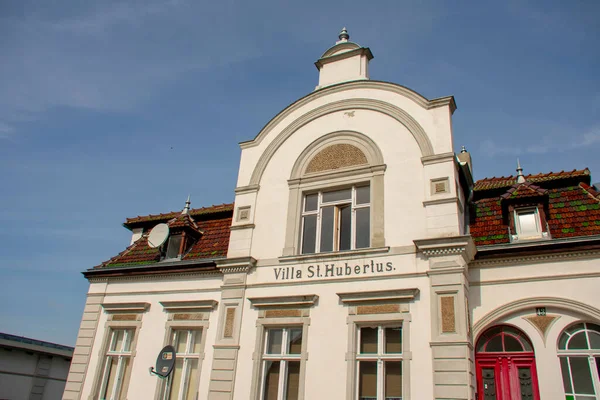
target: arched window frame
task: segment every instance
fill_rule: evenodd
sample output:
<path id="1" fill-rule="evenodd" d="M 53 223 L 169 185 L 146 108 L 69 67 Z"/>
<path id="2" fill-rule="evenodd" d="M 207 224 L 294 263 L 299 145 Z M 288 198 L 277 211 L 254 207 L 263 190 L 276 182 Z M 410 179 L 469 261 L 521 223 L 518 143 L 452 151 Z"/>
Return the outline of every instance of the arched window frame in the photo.
<path id="1" fill-rule="evenodd" d="M 476 353 L 482 355 L 500 353 L 533 353 L 533 347 L 531 342 L 527 336 L 519 329 L 508 325 L 497 325 L 499 326 L 492 327 L 485 331 L 478 339 L 476 345 Z M 506 350 L 506 338 L 507 336 L 519 342 L 523 350 L 519 351 L 511 350 Z M 489 344 L 495 337 L 501 337 L 502 351 L 486 351 Z M 483 347 L 483 351 L 479 350 Z"/>
<path id="2" fill-rule="evenodd" d="M 600 399 L 600 346 L 593 346 L 589 334 L 600 335 L 600 324 L 579 321 L 566 327 L 562 332 L 557 342 L 557 354 L 559 358 L 561 367 L 561 371 L 565 393 L 567 400 L 571 398 L 596 400 Z M 573 370 L 572 359 L 587 359 L 592 386 L 595 394 L 579 392 L 572 372 Z M 575 336 L 582 333 L 585 333 L 587 349 L 568 349 L 571 339 Z M 587 379 L 586 375 L 579 379 Z"/>
<path id="3" fill-rule="evenodd" d="M 286 224 L 285 246 L 283 250 L 283 256 L 297 256 L 302 254 L 300 246 L 301 238 L 303 197 L 306 193 L 341 188 L 347 188 L 357 184 L 368 184 L 370 188 L 371 209 L 370 218 L 370 245 L 368 249 L 381 248 L 385 246 L 384 233 L 384 173 L 386 168 L 381 151 L 371 139 L 361 133 L 352 131 L 341 131 L 328 134 L 311 143 L 301 154 L 295 162 L 289 181 L 288 214 Z M 334 144 L 349 144 L 361 150 L 367 159 L 367 164 L 358 165 L 331 170 L 309 173 L 305 172 L 310 162 L 320 151 Z"/>

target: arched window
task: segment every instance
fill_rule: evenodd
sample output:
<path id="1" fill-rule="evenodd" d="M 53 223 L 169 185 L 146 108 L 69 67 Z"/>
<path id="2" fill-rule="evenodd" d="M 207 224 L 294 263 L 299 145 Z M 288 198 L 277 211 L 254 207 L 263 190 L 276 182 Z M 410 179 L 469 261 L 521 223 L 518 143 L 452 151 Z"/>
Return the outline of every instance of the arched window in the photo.
<path id="1" fill-rule="evenodd" d="M 477 353 L 524 352 L 532 352 L 533 348 L 531 344 L 524 334 L 518 330 L 509 326 L 497 326 L 484 333 L 478 341 L 477 349 Z"/>
<path id="2" fill-rule="evenodd" d="M 558 353 L 560 360 L 564 387 L 567 400 L 573 399 L 578 400 L 599 399 L 600 389 L 600 326 L 592 323 L 577 323 L 564 330 L 559 339 L 558 346 Z"/>

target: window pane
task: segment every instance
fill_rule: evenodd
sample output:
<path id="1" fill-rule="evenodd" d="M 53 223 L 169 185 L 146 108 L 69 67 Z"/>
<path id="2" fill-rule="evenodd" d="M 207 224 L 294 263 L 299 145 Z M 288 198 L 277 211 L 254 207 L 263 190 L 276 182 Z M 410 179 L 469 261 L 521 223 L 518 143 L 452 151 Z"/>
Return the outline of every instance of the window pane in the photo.
<path id="1" fill-rule="evenodd" d="M 519 352 L 524 351 L 523 347 L 519 341 L 513 337 L 509 335 L 505 335 L 504 337 L 504 341 L 505 351 L 508 352 Z"/>
<path id="2" fill-rule="evenodd" d="M 318 193 L 307 195 L 305 197 L 305 206 L 304 210 L 307 211 L 316 211 L 318 207 Z"/>
<path id="3" fill-rule="evenodd" d="M 366 204 L 370 203 L 370 186 L 362 186 L 356 188 L 356 204 Z"/>
<path id="4" fill-rule="evenodd" d="M 590 344 L 590 349 L 600 349 L 600 334 L 597 333 L 593 331 L 588 331 L 588 335 Z"/>
<path id="5" fill-rule="evenodd" d="M 283 329 L 268 329 L 268 337 L 267 354 L 282 354 L 282 343 Z"/>
<path id="6" fill-rule="evenodd" d="M 580 331 L 571 337 L 568 343 L 568 348 L 569 350 L 580 349 L 588 349 L 587 339 L 586 336 L 586 332 L 584 331 Z"/>
<path id="7" fill-rule="evenodd" d="M 190 358 L 188 361 L 188 384 L 187 391 L 185 399 L 188 400 L 196 400 L 196 394 L 199 388 L 198 375 L 198 368 L 199 360 Z"/>
<path id="8" fill-rule="evenodd" d="M 302 341 L 302 329 L 290 329 L 289 332 L 289 341 L 288 354 L 299 354 L 301 353 Z"/>
<path id="9" fill-rule="evenodd" d="M 320 252 L 333 251 L 334 220 L 334 216 L 335 208 L 333 205 L 328 207 L 323 207 L 322 210 L 321 231 L 320 246 Z"/>
<path id="10" fill-rule="evenodd" d="M 121 351 L 128 352 L 131 350 L 131 343 L 133 339 L 133 334 L 134 334 L 133 330 L 124 330 L 123 334 L 124 338 L 124 343 Z"/>
<path id="11" fill-rule="evenodd" d="M 115 382 L 116 382 L 116 378 L 118 367 L 118 359 L 115 357 L 109 357 L 108 364 L 109 371 L 107 371 L 108 374 L 105 392 L 100 394 L 100 399 L 107 399 L 111 397 Z"/>
<path id="12" fill-rule="evenodd" d="M 519 367 L 518 372 L 519 382 L 521 394 L 520 399 L 523 400 L 533 399 L 533 391 L 532 384 L 531 371 L 529 367 Z"/>
<path id="13" fill-rule="evenodd" d="M 377 366 L 376 362 L 359 362 L 359 399 L 364 400 L 376 399 L 377 395 Z"/>
<path id="14" fill-rule="evenodd" d="M 376 328 L 365 327 L 360 329 L 361 340 L 360 341 L 360 354 L 377 354 L 378 329 Z"/>
<path id="15" fill-rule="evenodd" d="M 286 400 L 298 400 L 299 389 L 300 361 L 287 361 L 287 379 Z"/>
<path id="16" fill-rule="evenodd" d="M 565 357 L 561 357 L 560 360 L 561 369 L 563 381 L 563 385 L 565 390 L 565 393 L 572 393 L 572 389 L 571 385 L 569 368 L 568 363 L 568 359 Z"/>
<path id="17" fill-rule="evenodd" d="M 182 235 L 172 235 L 171 237 L 170 235 L 168 242 L 166 258 L 169 259 L 178 257 L 182 237 L 180 236 Z"/>
<path id="18" fill-rule="evenodd" d="M 322 201 L 325 202 L 330 202 L 344 200 L 351 200 L 351 189 L 349 188 L 350 189 L 345 189 L 327 192 L 322 193 Z"/>
<path id="19" fill-rule="evenodd" d="M 531 211 L 532 212 L 519 212 L 518 215 L 520 234 L 538 234 L 537 220 L 536 222 L 537 217 L 535 212 Z"/>
<path id="20" fill-rule="evenodd" d="M 365 248 L 370 247 L 370 208 L 361 208 L 356 210 L 356 248 Z"/>
<path id="21" fill-rule="evenodd" d="M 317 215 L 311 215 L 303 217 L 303 229 L 302 254 L 315 253 L 316 237 L 316 233 Z"/>
<path id="22" fill-rule="evenodd" d="M 264 395 L 263 400 L 277 400 L 278 392 L 279 375 L 280 367 L 280 361 L 265 361 L 265 372 L 264 391 Z"/>
<path id="23" fill-rule="evenodd" d="M 392 362 L 386 362 L 385 365 L 385 388 L 384 386 L 386 400 L 400 400 L 402 396 L 402 369 L 400 361 L 396 361 Z"/>
<path id="24" fill-rule="evenodd" d="M 502 343 L 502 339 L 501 335 L 498 335 L 489 340 L 485 350 L 487 352 L 502 352 L 503 350 Z"/>
<path id="25" fill-rule="evenodd" d="M 194 336 L 193 338 L 192 347 L 192 353 L 197 354 L 201 353 L 200 352 L 200 347 L 202 336 L 202 331 L 200 330 L 194 330 L 196 331 L 192 331 Z"/>
<path id="26" fill-rule="evenodd" d="M 340 218 L 339 225 L 340 234 L 339 239 L 339 250 L 351 250 L 352 222 L 352 209 L 350 205 L 340 208 L 339 217 Z"/>
<path id="27" fill-rule="evenodd" d="M 594 391 L 588 359 L 585 357 L 568 357 L 570 365 L 574 388 L 575 394 L 595 394 Z"/>
<path id="28" fill-rule="evenodd" d="M 559 341 L 559 349 L 563 350 L 566 349 L 566 345 L 568 338 L 569 340 L 569 335 L 568 335 L 565 333 L 563 333 L 560 338 Z"/>
<path id="29" fill-rule="evenodd" d="M 186 353 L 187 341 L 188 338 L 187 331 L 183 330 L 179 330 L 177 331 L 176 332 L 176 337 L 174 345 L 177 354 L 178 353 Z"/>
<path id="30" fill-rule="evenodd" d="M 385 353 L 389 354 L 394 353 L 402 353 L 402 331 L 400 327 L 393 328 L 385 328 Z"/>
<path id="31" fill-rule="evenodd" d="M 171 374 L 171 386 L 169 395 L 168 399 L 173 400 L 178 399 L 178 397 L 182 381 L 183 371 L 183 359 L 178 358 L 175 363 L 174 368 Z"/>
<path id="32" fill-rule="evenodd" d="M 122 347 L 124 336 L 124 330 L 115 330 L 114 333 L 111 351 L 121 352 L 122 351 Z"/>

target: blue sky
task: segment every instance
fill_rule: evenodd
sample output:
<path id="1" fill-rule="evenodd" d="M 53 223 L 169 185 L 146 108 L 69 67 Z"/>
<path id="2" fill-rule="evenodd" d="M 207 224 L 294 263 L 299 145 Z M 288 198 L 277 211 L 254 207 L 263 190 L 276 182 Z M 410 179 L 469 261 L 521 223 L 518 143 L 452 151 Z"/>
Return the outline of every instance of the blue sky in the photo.
<path id="1" fill-rule="evenodd" d="M 371 61 L 370 78 L 400 83 L 430 98 L 454 95 L 458 105 L 453 124 L 456 152 L 464 144 L 472 154 L 476 178 L 513 174 L 518 156 L 527 174 L 590 167 L 594 183 L 600 181 L 600 80 L 598 76 L 600 60 L 600 1 L 509 1 L 505 2 L 405 1 L 278 1 L 131 0 L 88 2 L 84 1 L 0 1 L 0 181 L 3 189 L 0 198 L 0 282 L 0 331 L 70 345 L 74 345 L 88 286 L 80 272 L 113 256 L 129 244 L 130 233 L 120 225 L 127 217 L 181 209 L 189 193 L 194 207 L 232 202 L 240 151 L 237 142 L 250 139 L 281 109 L 314 89 L 318 78 L 313 62 L 336 41 L 340 27 L 347 26 L 352 40 L 370 48 L 376 57 Z"/>

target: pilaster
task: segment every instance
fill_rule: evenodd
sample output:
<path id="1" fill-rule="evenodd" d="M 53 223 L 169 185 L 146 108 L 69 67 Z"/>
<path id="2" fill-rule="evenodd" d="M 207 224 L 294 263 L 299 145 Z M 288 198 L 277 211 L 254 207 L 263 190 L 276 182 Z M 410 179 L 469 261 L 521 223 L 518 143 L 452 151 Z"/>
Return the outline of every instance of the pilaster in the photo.
<path id="1" fill-rule="evenodd" d="M 474 257 L 476 249 L 470 236 L 456 236 L 441 238 L 416 240 L 415 245 L 424 258 L 429 260 L 429 268 L 427 272 L 430 282 L 431 302 L 431 343 L 433 362 L 434 399 L 446 399 L 469 400 L 474 399 L 475 380 L 474 369 L 473 346 L 468 305 L 469 286 L 468 275 L 468 264 Z"/>
<path id="2" fill-rule="evenodd" d="M 251 257 L 241 257 L 222 260 L 217 265 L 223 274 L 223 282 L 221 296 L 217 337 L 214 347 L 214 353 L 210 376 L 208 400 L 216 400 L 233 399 L 235 376 L 237 368 L 242 317 L 245 294 L 247 273 L 256 264 L 256 260 Z"/>

